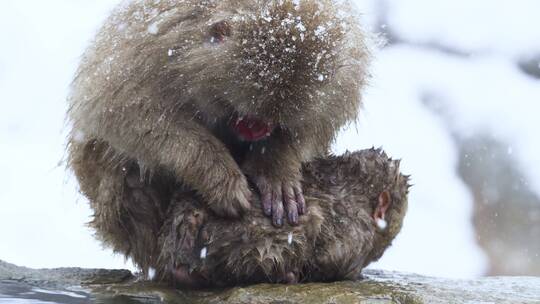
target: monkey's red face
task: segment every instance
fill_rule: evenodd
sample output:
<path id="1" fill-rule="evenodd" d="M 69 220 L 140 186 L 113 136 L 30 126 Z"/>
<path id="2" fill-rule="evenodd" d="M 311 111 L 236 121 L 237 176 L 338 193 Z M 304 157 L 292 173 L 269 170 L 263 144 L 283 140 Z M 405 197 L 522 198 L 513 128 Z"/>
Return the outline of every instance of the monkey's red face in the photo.
<path id="1" fill-rule="evenodd" d="M 274 129 L 275 129 L 275 125 L 272 123 L 266 122 L 256 117 L 247 115 L 249 116 L 237 116 L 230 121 L 230 125 L 235 134 L 242 140 L 247 141 L 258 141 L 270 136 Z"/>

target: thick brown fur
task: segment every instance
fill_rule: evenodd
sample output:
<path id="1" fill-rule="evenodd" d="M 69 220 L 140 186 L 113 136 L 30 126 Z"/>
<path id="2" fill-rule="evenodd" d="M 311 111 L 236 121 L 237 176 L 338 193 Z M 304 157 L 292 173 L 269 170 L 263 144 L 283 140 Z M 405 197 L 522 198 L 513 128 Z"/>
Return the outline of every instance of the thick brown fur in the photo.
<path id="1" fill-rule="evenodd" d="M 72 87 L 68 117 L 72 130 L 69 141 L 70 164 L 78 177 L 82 192 L 89 198 L 96 214 L 93 225 L 102 239 L 119 251 L 128 253 L 132 250 L 125 237 L 126 230 L 156 229 L 155 218 L 140 224 L 134 219 L 128 227 L 119 218 L 128 217 L 127 211 L 144 218 L 144 210 L 137 209 L 139 197 L 128 198 L 124 192 L 126 172 L 136 166 L 144 183 L 158 187 L 153 190 L 158 196 L 184 185 L 194 189 L 215 213 L 221 216 L 239 217 L 248 210 L 255 195 L 248 185 L 247 175 L 254 181 L 260 193 L 272 194 L 274 223 L 280 227 L 284 209 L 301 208 L 300 164 L 327 154 L 337 130 L 347 123 L 355 120 L 360 106 L 360 92 L 366 78 L 366 67 L 369 57 L 354 10 L 344 1 L 324 0 L 141 0 L 126 1 L 115 10 L 84 55 Z M 268 138 L 252 143 L 239 141 L 227 126 L 238 115 L 253 115 L 277 126 Z M 300 193 L 294 200 L 287 197 L 293 190 Z M 227 23 L 226 31 L 215 26 Z"/>

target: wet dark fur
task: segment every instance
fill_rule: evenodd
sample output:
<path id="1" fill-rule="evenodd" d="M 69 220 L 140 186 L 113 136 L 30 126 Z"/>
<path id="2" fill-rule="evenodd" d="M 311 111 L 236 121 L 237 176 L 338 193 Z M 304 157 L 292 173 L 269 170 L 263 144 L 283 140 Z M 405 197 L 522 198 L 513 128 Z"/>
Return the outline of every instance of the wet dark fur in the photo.
<path id="1" fill-rule="evenodd" d="M 206 211 L 193 194 L 188 192 L 176 192 L 171 207 L 171 216 L 163 227 L 160 236 L 161 254 L 157 266 L 162 279 L 168 279 L 175 268 L 183 266 L 191 272 L 192 286 L 225 286 L 266 282 L 288 283 L 288 275 L 293 275 L 295 282 L 330 281 L 359 278 L 361 270 L 372 262 L 378 260 L 400 230 L 407 208 L 408 178 L 399 173 L 399 161 L 390 160 L 381 150 L 367 150 L 359 152 L 319 159 L 305 165 L 303 169 L 303 185 L 308 203 L 308 215 L 302 218 L 300 227 L 289 226 L 276 230 L 260 210 L 254 210 L 241 221 L 233 222 L 216 217 Z M 391 196 L 391 206 L 386 213 L 387 228 L 383 231 L 377 227 L 372 216 L 378 203 L 379 196 L 386 191 Z M 207 249 L 207 257 L 201 260 L 200 253 L 203 247 Z M 292 243 L 288 243 L 289 234 L 292 234 Z"/>

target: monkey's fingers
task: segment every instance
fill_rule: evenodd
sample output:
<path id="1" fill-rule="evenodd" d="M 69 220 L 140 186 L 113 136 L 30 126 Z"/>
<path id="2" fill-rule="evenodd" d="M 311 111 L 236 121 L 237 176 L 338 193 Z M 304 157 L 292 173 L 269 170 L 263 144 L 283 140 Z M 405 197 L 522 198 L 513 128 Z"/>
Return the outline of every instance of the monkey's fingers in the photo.
<path id="1" fill-rule="evenodd" d="M 281 188 L 282 187 L 278 184 L 279 185 L 273 185 L 271 202 L 272 200 L 272 215 L 273 225 L 277 227 L 281 227 L 283 224 L 284 209 L 283 204 L 283 196 Z"/>
<path id="2" fill-rule="evenodd" d="M 296 200 L 298 207 L 298 211 L 299 215 L 304 215 L 306 212 L 306 204 L 305 199 L 303 195 L 302 189 L 300 185 L 298 185 L 294 187 L 294 191 Z"/>
<path id="3" fill-rule="evenodd" d="M 269 179 L 263 176 L 259 176 L 253 179 L 259 191 L 261 198 L 261 202 L 264 214 L 272 217 L 272 224 L 276 227 L 280 227 L 283 225 L 284 211 L 284 204 L 285 194 L 284 194 L 281 182 L 270 182 Z M 288 197 L 296 204 L 294 201 L 294 190 L 290 189 L 287 189 Z M 291 206 L 290 210 L 293 210 Z"/>
<path id="4" fill-rule="evenodd" d="M 269 217 L 272 216 L 272 193 L 268 182 L 264 177 L 260 176 L 254 179 L 254 181 L 260 194 L 261 199 L 261 203 L 263 210 L 264 214 Z"/>
<path id="5" fill-rule="evenodd" d="M 265 215 L 269 217 L 272 215 L 272 196 L 270 191 L 266 191 L 261 195 L 261 199 L 263 210 Z"/>
<path id="6" fill-rule="evenodd" d="M 295 194 L 294 187 L 291 186 L 284 183 L 282 187 L 283 194 L 283 198 L 287 212 L 289 223 L 292 225 L 297 225 L 298 223 L 298 205 L 295 199 Z"/>

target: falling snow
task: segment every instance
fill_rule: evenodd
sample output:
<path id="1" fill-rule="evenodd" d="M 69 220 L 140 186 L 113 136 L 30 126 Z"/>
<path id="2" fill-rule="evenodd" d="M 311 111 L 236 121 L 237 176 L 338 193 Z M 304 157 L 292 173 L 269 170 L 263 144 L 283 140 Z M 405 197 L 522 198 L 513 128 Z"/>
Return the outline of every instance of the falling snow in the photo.
<path id="1" fill-rule="evenodd" d="M 446 100 L 460 133 L 490 130 L 508 144 L 508 153 L 519 162 L 526 178 L 523 182 L 540 194 L 540 139 L 534 130 L 538 129 L 538 102 L 540 91 L 537 79 L 526 76 L 517 69 L 516 60 L 540 53 L 540 26 L 537 16 L 540 6 L 537 0 L 495 1 L 436 1 L 404 0 L 388 2 L 394 9 L 389 14 L 389 21 L 380 28 L 390 28 L 406 41 L 446 46 L 472 56 L 450 54 L 412 44 L 391 46 L 377 53 L 369 87 L 364 99 L 364 113 L 357 127 L 341 132 L 334 149 L 337 153 L 381 144 L 393 156 L 403 158 L 402 169 L 413 176 L 410 210 L 401 235 L 376 267 L 442 276 L 472 277 L 482 273 L 483 257 L 476 245 L 471 224 L 471 195 L 455 174 L 456 148 L 437 116 L 426 110 L 420 97 L 426 90 L 435 91 Z M 100 23 L 117 1 L 97 0 L 85 5 L 74 5 L 71 0 L 45 1 L 22 0 L 2 2 L 0 13 L 0 44 L 8 47 L 0 49 L 0 100 L 9 101 L 0 113 L 0 138 L 7 140 L 2 150 L 0 183 L 4 190 L 0 192 L 0 201 L 19 204 L 0 204 L 0 258 L 19 264 L 36 267 L 75 266 L 125 268 L 123 258 L 103 249 L 84 225 L 91 213 L 85 200 L 77 194 L 73 177 L 57 164 L 63 157 L 65 98 L 78 58 Z M 283 26 L 291 26 L 297 32 L 290 40 L 304 42 L 315 32 L 308 31 L 302 20 L 291 19 Z M 356 1 L 366 9 L 363 20 L 375 20 L 377 15 L 370 1 Z M 159 34 L 159 23 L 153 22 L 146 27 L 149 35 Z M 324 74 L 313 74 L 313 81 L 324 81 Z M 162 52 L 164 56 L 174 56 L 173 49 Z M 207 256 L 207 247 L 199 252 L 202 259 Z M 118 31 L 124 31 L 127 24 L 117 24 Z M 35 238 L 36 227 L 40 227 L 40 238 Z M 33 254 L 32 248 L 40 248 L 40 255 Z M 460 263 L 440 263 L 457 259 Z M 36 185 L 28 192 L 27 184 Z M 316 35 L 324 35 L 321 27 Z M 32 48 L 23 47 L 32 41 Z M 286 238 L 292 244 L 292 234 Z M 133 18 L 144 18 L 140 13 Z M 532 212 L 529 217 L 540 217 Z"/>
<path id="2" fill-rule="evenodd" d="M 158 34 L 159 30 L 159 27 L 157 23 L 153 23 L 148 27 L 147 32 L 153 35 L 154 35 Z"/>
<path id="3" fill-rule="evenodd" d="M 206 259 L 207 255 L 207 247 L 203 247 L 201 250 L 200 255 L 200 259 Z"/>
<path id="4" fill-rule="evenodd" d="M 154 279 L 156 275 L 156 270 L 153 268 L 149 268 L 148 271 L 148 279 L 150 280 L 154 280 Z"/>
<path id="5" fill-rule="evenodd" d="M 376 223 L 377 227 L 381 230 L 385 230 L 387 227 L 387 222 L 383 219 L 378 218 L 376 221 Z"/>

